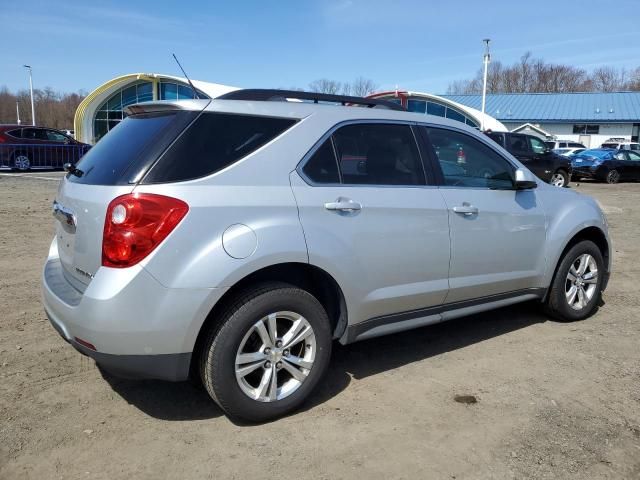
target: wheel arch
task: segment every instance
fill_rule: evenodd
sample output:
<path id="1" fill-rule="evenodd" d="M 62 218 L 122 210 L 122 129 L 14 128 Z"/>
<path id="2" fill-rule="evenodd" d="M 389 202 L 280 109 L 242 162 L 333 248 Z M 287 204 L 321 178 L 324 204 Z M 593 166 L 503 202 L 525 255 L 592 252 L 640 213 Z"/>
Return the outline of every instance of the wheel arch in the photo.
<path id="1" fill-rule="evenodd" d="M 553 275 L 550 280 L 549 285 L 552 285 L 559 266 L 566 253 L 576 244 L 584 240 L 591 240 L 598 248 L 602 254 L 607 271 L 603 285 L 603 290 L 605 289 L 608 280 L 611 267 L 610 248 L 610 242 L 607 236 L 602 229 L 597 226 L 588 226 L 579 230 L 566 242 L 559 255 L 555 258 L 555 262 L 553 271 Z M 548 293 L 545 296 L 545 300 Z"/>
<path id="2" fill-rule="evenodd" d="M 311 264 L 298 262 L 287 262 L 267 266 L 259 269 L 247 275 L 231 286 L 212 308 L 199 330 L 193 349 L 191 364 L 191 371 L 192 375 L 198 374 L 193 369 L 197 367 L 199 356 L 210 329 L 216 328 L 219 317 L 227 306 L 243 292 L 254 285 L 270 281 L 277 281 L 288 283 L 311 293 L 324 307 L 330 320 L 334 339 L 341 337 L 346 329 L 347 323 L 347 308 L 343 291 L 333 276 L 321 268 Z"/>

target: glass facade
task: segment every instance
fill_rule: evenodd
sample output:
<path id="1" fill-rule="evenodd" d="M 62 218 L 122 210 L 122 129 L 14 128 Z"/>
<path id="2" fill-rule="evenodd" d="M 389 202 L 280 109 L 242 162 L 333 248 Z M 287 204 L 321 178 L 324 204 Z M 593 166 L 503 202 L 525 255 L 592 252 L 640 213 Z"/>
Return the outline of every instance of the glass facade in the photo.
<path id="1" fill-rule="evenodd" d="M 141 81 L 118 90 L 102 104 L 96 112 L 94 119 L 93 142 L 95 143 L 127 116 L 122 110 L 127 106 L 142 102 L 154 100 L 153 90 L 154 86 L 152 82 L 145 81 Z M 195 98 L 193 90 L 188 86 L 172 82 L 161 82 L 158 85 L 158 91 L 156 97 L 161 100 L 173 100 L 190 99 Z M 209 98 L 200 92 L 198 92 L 199 98 Z"/>
<path id="2" fill-rule="evenodd" d="M 450 106 L 439 103 L 432 100 L 417 99 L 413 98 L 408 100 L 407 107 L 409 111 L 414 112 L 439 116 L 456 120 L 479 129 L 479 125 L 472 119 L 459 110 L 455 109 Z"/>

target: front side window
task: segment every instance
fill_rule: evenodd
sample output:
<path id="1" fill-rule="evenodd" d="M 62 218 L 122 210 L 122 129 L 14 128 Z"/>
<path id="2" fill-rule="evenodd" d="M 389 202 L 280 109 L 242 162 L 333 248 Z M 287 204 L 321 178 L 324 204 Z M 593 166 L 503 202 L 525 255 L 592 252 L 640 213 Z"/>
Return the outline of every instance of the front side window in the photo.
<path id="1" fill-rule="evenodd" d="M 630 161 L 640 161 L 640 154 L 637 153 L 632 151 L 633 152 L 627 152 L 628 156 Z"/>
<path id="2" fill-rule="evenodd" d="M 386 124 L 358 124 L 341 127 L 333 135 L 338 162 L 344 184 L 392 185 L 422 185 L 426 183 L 421 161 L 412 131 L 408 125 Z"/>
<path id="3" fill-rule="evenodd" d="M 514 168 L 507 160 L 485 144 L 467 134 L 447 129 L 425 127 L 443 174 L 445 186 L 503 189 L 513 189 L 513 181 L 512 177 Z"/>
<path id="4" fill-rule="evenodd" d="M 526 137 L 517 135 L 511 135 L 509 138 L 509 146 L 510 144 L 509 150 L 510 152 L 519 153 L 525 154 L 529 152 L 529 149 L 527 145 L 527 141 Z"/>
<path id="5" fill-rule="evenodd" d="M 544 154 L 546 150 L 547 150 L 545 145 L 544 142 L 534 137 L 528 137 L 531 148 L 533 150 L 534 154 Z"/>
<path id="6" fill-rule="evenodd" d="M 64 135 L 60 133 L 53 130 L 46 130 L 47 137 L 49 141 L 59 143 L 63 143 L 68 141 L 68 138 Z"/>

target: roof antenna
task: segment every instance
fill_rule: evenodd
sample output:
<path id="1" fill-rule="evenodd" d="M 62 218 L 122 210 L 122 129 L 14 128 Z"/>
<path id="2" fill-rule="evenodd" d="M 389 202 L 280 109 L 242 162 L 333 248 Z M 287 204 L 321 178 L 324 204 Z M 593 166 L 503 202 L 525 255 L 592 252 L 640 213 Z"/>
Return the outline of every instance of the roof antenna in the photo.
<path id="1" fill-rule="evenodd" d="M 187 80 L 193 91 L 196 99 L 200 98 L 195 87 L 183 68 L 176 56 L 174 52 L 172 55 Z"/>

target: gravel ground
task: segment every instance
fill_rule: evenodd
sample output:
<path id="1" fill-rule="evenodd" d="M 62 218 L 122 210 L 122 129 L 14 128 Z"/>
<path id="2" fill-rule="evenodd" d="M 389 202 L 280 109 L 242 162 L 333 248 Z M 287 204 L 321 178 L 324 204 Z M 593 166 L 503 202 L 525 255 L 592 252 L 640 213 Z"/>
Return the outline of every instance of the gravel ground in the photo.
<path id="1" fill-rule="evenodd" d="M 564 324 L 550 321 L 533 304 L 526 304 L 348 346 L 337 346 L 327 380 L 301 412 L 275 422 L 257 426 L 237 424 L 224 417 L 203 391 L 189 384 L 120 380 L 102 373 L 92 361 L 78 354 L 58 336 L 45 318 L 40 301 L 39 275 L 55 225 L 49 211 L 60 173 L 45 172 L 20 176 L 0 174 L 0 419 L 0 479 L 55 478 L 311 478 L 315 479 L 364 478 L 640 478 L 640 288 L 640 228 L 640 184 L 603 185 L 583 183 L 572 187 L 597 198 L 608 213 L 615 250 L 613 275 L 605 297 L 606 304 L 595 316 L 583 322 Z M 457 403 L 456 395 L 475 395 L 476 403 Z"/>

